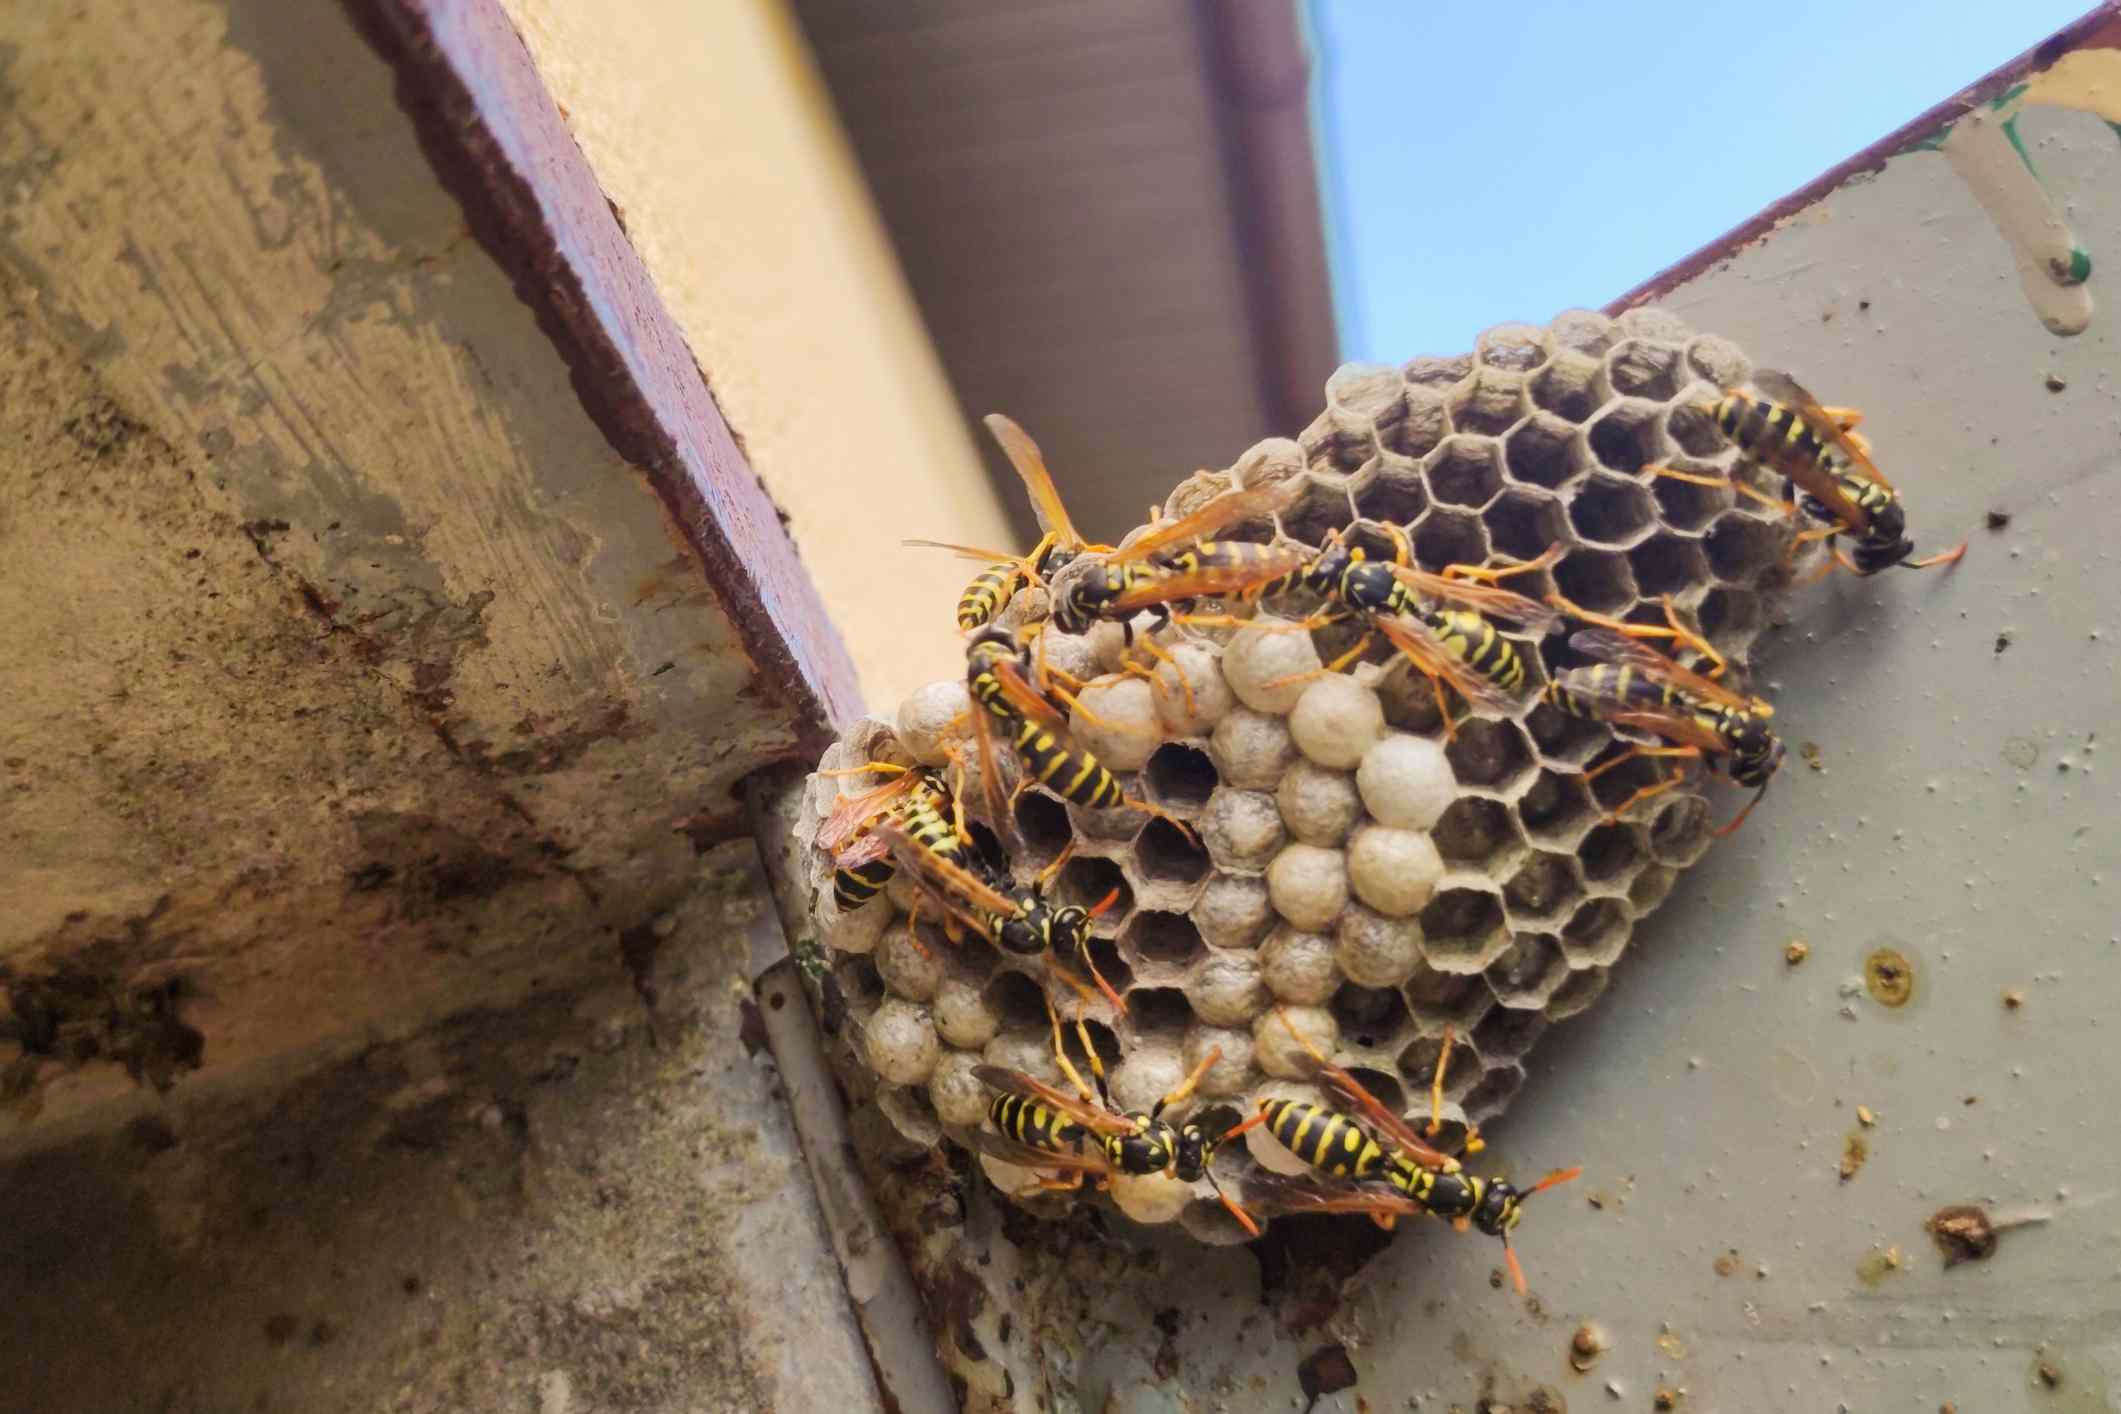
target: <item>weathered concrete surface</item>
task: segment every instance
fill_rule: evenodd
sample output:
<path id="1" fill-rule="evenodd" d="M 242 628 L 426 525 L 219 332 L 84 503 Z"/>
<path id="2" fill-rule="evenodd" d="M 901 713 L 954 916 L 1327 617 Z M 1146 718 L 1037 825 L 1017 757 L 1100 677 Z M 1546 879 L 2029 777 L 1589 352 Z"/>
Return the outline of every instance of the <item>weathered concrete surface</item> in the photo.
<path id="1" fill-rule="evenodd" d="M 686 894 L 629 940 L 639 982 L 614 959 L 583 987 L 511 1011 L 470 1014 L 411 1042 L 384 1044 L 302 1082 L 225 1101 L 189 1082 L 122 1128 L 0 1164 L 0 1379 L 8 1409 L 103 1411 L 529 1411 L 864 1410 L 878 1403 L 767 1057 L 740 1042 L 747 923 L 764 904 L 747 874 L 729 866 L 748 842 L 715 852 Z"/>
<path id="2" fill-rule="evenodd" d="M 507 1007 L 596 975 L 682 887 L 698 846 L 743 828 L 732 786 L 756 765 L 797 752 L 806 725 L 760 674 L 663 501 L 586 414 L 561 357 L 433 175 L 381 59 L 334 4 L 97 2 L 0 10 L 0 535 L 0 957 L 0 1145 L 55 1142 L 108 1119 L 140 1080 L 243 1081 L 348 1054 L 467 1008 Z"/>

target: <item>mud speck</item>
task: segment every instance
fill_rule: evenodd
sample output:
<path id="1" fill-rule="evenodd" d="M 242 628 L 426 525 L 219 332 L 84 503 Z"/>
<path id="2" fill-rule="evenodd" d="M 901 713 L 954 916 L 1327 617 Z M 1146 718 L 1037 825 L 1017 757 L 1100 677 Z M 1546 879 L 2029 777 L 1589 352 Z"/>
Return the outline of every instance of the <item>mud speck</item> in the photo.
<path id="1" fill-rule="evenodd" d="M 1713 1269 L 1718 1276 L 1727 1278 L 1735 1274 L 1742 1264 L 1737 1249 L 1731 1249 L 1718 1256 L 1713 1263 Z"/>
<path id="2" fill-rule="evenodd" d="M 1524 1398 L 1523 1407 L 1528 1414 L 1567 1414 L 1567 1402 L 1562 1394 L 1550 1386 L 1540 1385 L 1533 1388 Z"/>
<path id="3" fill-rule="evenodd" d="M 1871 1251 L 1857 1266 L 1856 1275 L 1865 1286 L 1878 1287 L 1887 1276 L 1902 1269 L 1905 1260 L 1899 1248 L 1895 1245 Z"/>
<path id="4" fill-rule="evenodd" d="M 1943 1256 L 1947 1268 L 1969 1261 L 1984 1260 L 1993 1254 L 1998 1244 L 1997 1233 L 1986 1211 L 1975 1205 L 1953 1205 L 1938 1209 L 1927 1221 L 1925 1227 Z"/>
<path id="5" fill-rule="evenodd" d="M 2003 1006 L 2009 1010 L 2019 1010 L 2024 1004 L 2025 996 L 2022 990 L 2014 988 L 2005 990 L 2001 998 Z"/>
<path id="6" fill-rule="evenodd" d="M 2036 1386 L 2050 1391 L 2060 1389 L 2064 1383 L 2064 1372 L 2049 1354 L 2043 1352 L 2036 1355 L 2032 1373 Z"/>
<path id="7" fill-rule="evenodd" d="M 1822 749 L 1815 741 L 1806 740 L 1800 744 L 1799 753 L 1806 765 L 1815 772 L 1823 772 L 1825 768 Z"/>
<path id="8" fill-rule="evenodd" d="M 1685 1392 L 1670 1387 L 1660 1386 L 1653 1393 L 1652 1408 L 1662 1414 L 1667 1414 L 1677 1408 Z"/>
<path id="9" fill-rule="evenodd" d="M 1868 1142 L 1861 1133 L 1853 1132 L 1846 1137 L 1842 1154 L 1838 1164 L 1839 1179 L 1845 1183 L 1853 1179 L 1867 1161 L 1870 1155 Z"/>
<path id="10" fill-rule="evenodd" d="M 1987 512 L 1986 519 L 1987 528 L 1991 530 L 2000 530 L 2005 528 L 2011 523 L 2012 517 L 2011 512 L 1998 508 L 1992 508 Z"/>
<path id="11" fill-rule="evenodd" d="M 1603 1329 L 1595 1323 L 1587 1322 L 1579 1327 L 1571 1338 L 1569 1349 L 1569 1364 L 1579 1373 L 1587 1371 L 1594 1366 L 1609 1346 L 1609 1340 Z"/>
<path id="12" fill-rule="evenodd" d="M 1803 963 L 1809 956 L 1809 945 L 1803 939 L 1793 939 L 1785 946 L 1784 957 L 1786 964 L 1791 967 L 1795 967 Z"/>
<path id="13" fill-rule="evenodd" d="M 1875 950 L 1866 958 L 1864 968 L 1865 984 L 1872 998 L 1881 1005 L 1892 1008 L 1904 1006 L 1914 996 L 1915 976 L 1912 963 L 1898 949 L 1882 947 Z"/>

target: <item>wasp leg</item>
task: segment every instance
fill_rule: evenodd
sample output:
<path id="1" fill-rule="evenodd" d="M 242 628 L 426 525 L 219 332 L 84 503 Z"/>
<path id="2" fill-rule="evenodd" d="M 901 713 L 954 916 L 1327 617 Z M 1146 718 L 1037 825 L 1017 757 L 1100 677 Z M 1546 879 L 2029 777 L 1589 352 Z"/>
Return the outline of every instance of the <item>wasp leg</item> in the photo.
<path id="1" fill-rule="evenodd" d="M 1019 1201 L 1051 1192 L 1078 1191 L 1083 1185 L 1084 1173 L 1078 1169 L 1058 1178 L 1041 1176 L 1033 1183 L 1011 1193 L 1011 1197 Z"/>
<path id="2" fill-rule="evenodd" d="M 1166 1108 L 1174 1104 L 1181 1103 L 1193 1093 L 1204 1076 L 1221 1058 L 1220 1048 L 1216 1047 L 1209 1050 L 1182 1083 L 1157 1101 L 1150 1112 L 1152 1120 L 1160 1117 Z"/>
<path id="3" fill-rule="evenodd" d="M 1435 1137 L 1441 1132 L 1444 1089 L 1448 1064 L 1455 1041 L 1455 1030 L 1447 1024 L 1443 1033 L 1442 1044 L 1431 1087 L 1431 1115 L 1426 1130 L 1427 1137 Z M 1485 1140 L 1479 1135 L 1478 1128 L 1469 1121 L 1467 1125 L 1464 1146 L 1467 1153 L 1477 1153 L 1485 1148 Z"/>
<path id="4" fill-rule="evenodd" d="M 1618 823 L 1625 814 L 1637 804 L 1680 785 L 1685 780 L 1685 773 L 1681 770 L 1653 784 L 1640 788 L 1606 814 L 1602 823 L 1610 825 Z M 1638 748 L 1634 754 L 1646 756 L 1684 757 L 1700 757 L 1700 748 L 1690 747 Z"/>
<path id="5" fill-rule="evenodd" d="M 1080 1017 L 1075 1024 L 1089 1062 L 1099 1081 L 1099 1089 L 1094 1093 L 1073 1063 L 1067 1056 L 1059 1016 L 1048 997 L 1047 1008 L 1052 1030 L 1052 1048 L 1057 1063 L 1081 1099 L 1087 1104 L 1095 1103 L 1103 1096 L 1104 1078 L 1100 1061 Z M 1105 1107 L 1110 1108 L 1108 1100 Z"/>
<path id="6" fill-rule="evenodd" d="M 828 770 L 821 770 L 815 773 L 820 777 L 835 778 L 878 772 L 897 775 L 906 773 L 913 768 L 892 763 L 878 761 L 856 767 Z"/>
<path id="7" fill-rule="evenodd" d="M 1135 724 L 1118 723 L 1105 718 L 1083 705 L 1076 694 L 1055 685 L 1049 692 L 1066 704 L 1076 717 L 1100 729 L 1128 735 L 1154 735 L 1156 729 Z"/>
<path id="8" fill-rule="evenodd" d="M 1566 547 L 1556 542 L 1532 560 L 1497 568 L 1460 565 L 1449 566 L 1442 572 L 1445 578 L 1477 580 L 1491 583 L 1520 574 L 1547 569 L 1559 561 L 1566 552 Z"/>
<path id="9" fill-rule="evenodd" d="M 916 892 L 911 903 L 906 928 L 907 941 L 922 958 L 929 958 L 933 955 L 918 938 L 916 929 L 920 920 L 922 908 L 922 899 L 920 893 Z M 947 925 L 948 919 L 947 912 L 944 919 Z"/>
<path id="10" fill-rule="evenodd" d="M 1141 645 L 1161 665 L 1167 665 L 1171 668 L 1179 683 L 1189 720 L 1197 715 L 1197 704 L 1190 680 L 1173 655 L 1152 639 L 1144 638 Z M 1146 674 L 1153 690 L 1164 690 L 1155 669 L 1149 669 Z"/>
<path id="11" fill-rule="evenodd" d="M 1664 626 L 1634 623 L 1579 606 L 1557 591 L 1547 596 L 1547 602 L 1568 616 L 1633 639 L 1670 639 L 1700 655 L 1709 664 L 1704 676 L 1717 679 L 1728 669 L 1727 661 L 1711 643 L 1681 621 L 1671 595 L 1663 595 L 1661 601 L 1667 622 Z"/>

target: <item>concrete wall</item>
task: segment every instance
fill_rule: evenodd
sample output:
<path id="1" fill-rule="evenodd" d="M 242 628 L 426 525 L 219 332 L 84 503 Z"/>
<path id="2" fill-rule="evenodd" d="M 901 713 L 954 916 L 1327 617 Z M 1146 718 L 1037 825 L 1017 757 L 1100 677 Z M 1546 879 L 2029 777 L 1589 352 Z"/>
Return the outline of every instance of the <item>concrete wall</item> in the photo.
<path id="1" fill-rule="evenodd" d="M 898 545 L 906 535 L 1006 548 L 1013 540 L 798 30 L 782 0 L 637 0 L 619 7 L 593 0 L 508 0 L 507 7 L 694 351 L 749 459 L 782 507 L 874 702 L 894 701 L 960 653 L 950 611 L 975 565 Z"/>

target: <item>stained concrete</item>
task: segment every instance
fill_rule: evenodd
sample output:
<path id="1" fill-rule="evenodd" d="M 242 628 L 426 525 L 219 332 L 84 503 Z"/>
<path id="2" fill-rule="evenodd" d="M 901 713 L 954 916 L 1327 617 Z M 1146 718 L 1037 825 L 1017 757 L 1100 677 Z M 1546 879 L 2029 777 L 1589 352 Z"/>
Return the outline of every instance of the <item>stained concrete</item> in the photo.
<path id="1" fill-rule="evenodd" d="M 710 856 L 680 899 L 628 941 L 634 973 L 618 963 L 511 1010 L 467 1013 L 412 1041 L 382 1044 L 288 1086 L 245 1088 L 181 1085 L 117 1130 L 79 1138 L 0 1166 L 0 1380 L 9 1408 L 80 1411 L 527 1411 L 858 1410 L 876 1405 L 873 1385 L 767 1055 L 745 1044 L 745 929 L 764 902 L 730 850 Z"/>

